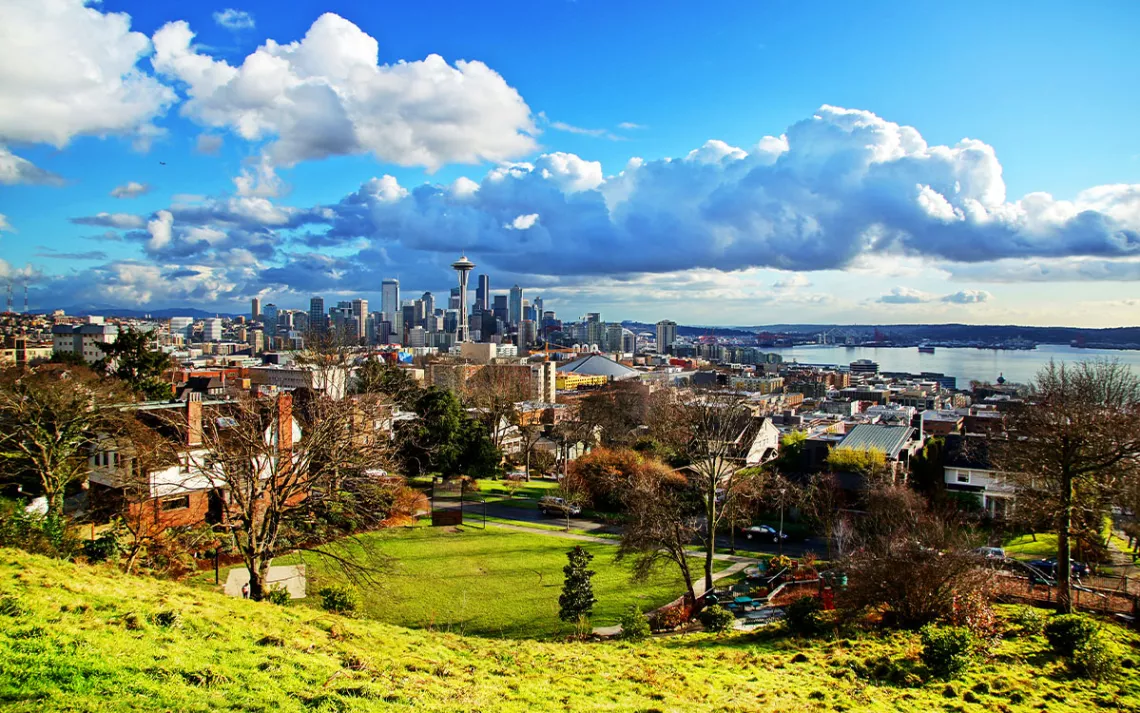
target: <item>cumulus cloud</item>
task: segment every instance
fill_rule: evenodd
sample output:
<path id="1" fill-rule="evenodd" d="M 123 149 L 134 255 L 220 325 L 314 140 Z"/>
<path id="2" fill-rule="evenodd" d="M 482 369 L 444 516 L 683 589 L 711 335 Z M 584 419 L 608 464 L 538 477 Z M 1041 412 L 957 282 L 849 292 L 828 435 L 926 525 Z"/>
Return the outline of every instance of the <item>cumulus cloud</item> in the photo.
<path id="1" fill-rule="evenodd" d="M 185 83 L 188 96 L 181 113 L 207 127 L 230 130 L 249 141 L 272 140 L 266 150 L 275 163 L 283 165 L 332 156 L 371 153 L 383 161 L 433 170 L 448 162 L 473 163 L 506 160 L 532 151 L 536 146 L 530 109 L 516 90 L 483 62 L 461 60 L 452 65 L 434 53 L 421 61 L 378 64 L 378 42 L 346 19 L 327 12 L 314 22 L 302 40 L 282 45 L 270 39 L 236 67 L 205 54 L 192 44 L 194 34 L 184 21 L 169 23 L 154 34 L 155 54 L 151 61 L 157 72 Z"/>
<path id="2" fill-rule="evenodd" d="M 540 216 L 537 214 L 528 214 L 518 216 L 504 227 L 515 230 L 526 230 L 534 226 Z"/>
<path id="3" fill-rule="evenodd" d="M 836 269 L 912 257 L 951 264 L 991 262 L 1003 258 L 1029 259 L 1078 255 L 1113 259 L 1140 255 L 1140 186 L 1107 186 L 1085 190 L 1072 201 L 1059 201 L 1039 193 L 1008 201 L 1000 164 L 991 146 L 968 138 L 952 146 L 929 146 L 916 129 L 892 123 L 869 112 L 824 106 L 814 115 L 746 149 L 712 139 L 680 159 L 631 160 L 618 175 L 599 178 L 600 170 L 572 154 L 547 154 L 530 163 L 505 164 L 490 170 L 476 189 L 459 194 L 445 186 L 421 185 L 397 200 L 372 196 L 365 189 L 338 204 L 324 206 L 323 215 L 331 215 L 326 241 L 368 238 L 413 249 L 445 252 L 463 248 L 489 256 L 497 268 L 525 272 L 539 265 L 552 274 L 567 275 L 666 272 L 698 267 L 731 270 L 762 266 L 792 271 Z M 525 233 L 512 229 L 516 216 L 539 214 L 542 220 Z"/>
<path id="4" fill-rule="evenodd" d="M 176 98 L 172 89 L 137 68 L 136 62 L 152 49 L 147 36 L 130 30 L 130 17 L 123 13 L 105 13 L 81 0 L 7 0 L 0 8 L 0 139 L 63 146 L 77 135 L 131 134 L 144 137 L 154 135 L 153 119 L 166 111 Z"/>
<path id="5" fill-rule="evenodd" d="M 121 229 L 135 229 L 142 228 L 146 223 L 143 217 L 137 215 L 125 213 L 113 213 L 101 212 L 93 216 L 71 218 L 70 222 L 74 224 Z"/>
<path id="6" fill-rule="evenodd" d="M 886 304 L 915 304 L 933 301 L 937 298 L 932 294 L 908 287 L 895 287 L 887 294 L 881 296 L 877 301 Z"/>
<path id="7" fill-rule="evenodd" d="M 1097 258 L 1074 257 L 1066 258 L 1031 260 L 1018 260 L 1008 259 L 976 264 L 946 264 L 942 266 L 953 278 L 978 282 L 1008 283 L 1023 282 L 1070 282 L 1103 281 L 1132 282 L 1140 280 L 1140 258 L 1101 259 Z"/>
<path id="8" fill-rule="evenodd" d="M 992 298 L 992 294 L 987 291 L 973 289 L 960 291 L 940 297 L 931 293 L 907 287 L 895 287 L 887 294 L 880 296 L 876 302 L 887 304 L 915 304 L 935 302 L 964 305 L 986 302 Z"/>
<path id="9" fill-rule="evenodd" d="M 110 193 L 111 196 L 117 198 L 134 198 L 143 195 L 151 190 L 151 186 L 148 184 L 131 181 L 123 185 L 115 187 Z"/>
<path id="10" fill-rule="evenodd" d="M 991 293 L 985 290 L 979 290 L 973 289 L 960 291 L 942 297 L 941 301 L 948 303 L 961 304 L 974 304 L 988 301 L 993 297 Z"/>
<path id="11" fill-rule="evenodd" d="M 157 213 L 154 219 L 150 220 L 147 224 L 147 232 L 150 236 L 147 242 L 147 249 L 152 252 L 156 252 L 164 248 L 170 244 L 172 237 L 173 215 L 168 211 L 162 210 Z"/>
<path id="12" fill-rule="evenodd" d="M 773 283 L 772 287 L 777 290 L 794 290 L 811 286 L 811 282 L 805 275 L 797 273 L 793 273 Z"/>
<path id="13" fill-rule="evenodd" d="M 0 232 L 14 232 L 14 230 L 10 224 L 7 218 L 4 214 L 0 214 Z"/>
<path id="14" fill-rule="evenodd" d="M 212 16 L 216 24 L 226 29 L 233 30 L 252 29 L 255 25 L 253 16 L 248 12 L 231 8 L 228 8 L 222 11 L 214 12 Z"/>
<path id="15" fill-rule="evenodd" d="M 34 184 L 63 185 L 63 179 L 56 174 L 36 166 L 28 160 L 14 154 L 5 145 L 0 145 L 0 184 L 12 185 L 17 184 Z"/>

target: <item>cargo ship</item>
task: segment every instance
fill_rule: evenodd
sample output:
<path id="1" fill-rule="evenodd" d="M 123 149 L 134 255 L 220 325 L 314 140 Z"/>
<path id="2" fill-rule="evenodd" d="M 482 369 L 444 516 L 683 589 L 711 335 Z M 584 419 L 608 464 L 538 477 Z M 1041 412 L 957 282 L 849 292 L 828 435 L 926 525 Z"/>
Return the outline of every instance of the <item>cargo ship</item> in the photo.
<path id="1" fill-rule="evenodd" d="M 917 347 L 919 353 L 934 354 L 935 352 L 935 347 L 931 346 L 921 345 Z"/>

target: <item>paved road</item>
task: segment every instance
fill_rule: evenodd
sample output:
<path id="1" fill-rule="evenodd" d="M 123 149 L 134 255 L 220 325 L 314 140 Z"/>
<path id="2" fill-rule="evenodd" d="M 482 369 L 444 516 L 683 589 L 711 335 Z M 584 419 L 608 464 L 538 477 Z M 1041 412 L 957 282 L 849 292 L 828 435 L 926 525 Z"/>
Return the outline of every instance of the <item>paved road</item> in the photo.
<path id="1" fill-rule="evenodd" d="M 554 525 L 565 525 L 565 518 L 543 515 L 539 510 L 512 506 L 504 503 L 487 503 L 487 515 L 505 519 Z M 821 557 L 825 557 L 827 550 L 824 538 L 814 537 L 800 542 L 784 542 L 783 553 L 791 557 L 800 557 L 810 550 Z M 779 544 L 750 540 L 738 535 L 735 544 L 736 549 L 743 554 L 776 554 L 780 552 Z M 570 519 L 570 529 L 590 532 L 620 534 L 620 527 L 612 526 L 579 517 Z M 467 517 L 478 517 L 481 513 L 482 504 L 468 505 Z M 720 535 L 717 539 L 718 547 L 726 549 L 730 547 L 730 537 Z"/>

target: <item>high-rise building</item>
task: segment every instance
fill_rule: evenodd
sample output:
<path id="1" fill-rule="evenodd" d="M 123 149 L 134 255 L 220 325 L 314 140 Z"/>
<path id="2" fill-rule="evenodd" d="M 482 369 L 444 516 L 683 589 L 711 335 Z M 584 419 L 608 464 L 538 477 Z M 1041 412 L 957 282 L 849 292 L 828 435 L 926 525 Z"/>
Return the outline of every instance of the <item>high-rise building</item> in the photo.
<path id="1" fill-rule="evenodd" d="M 368 311 L 368 301 L 364 299 L 356 299 L 351 301 L 351 312 L 355 320 L 356 329 L 355 334 L 356 339 L 359 340 L 365 336 Z"/>
<path id="2" fill-rule="evenodd" d="M 210 342 L 214 342 L 221 341 L 223 330 L 222 320 L 219 318 L 208 318 L 204 320 L 203 335 L 203 341 Z"/>
<path id="3" fill-rule="evenodd" d="M 479 311 L 488 311 L 490 307 L 490 299 L 491 301 L 489 282 L 489 276 L 485 274 L 478 275 L 478 284 L 476 292 L 475 309 Z"/>
<path id="4" fill-rule="evenodd" d="M 450 266 L 458 272 L 459 306 L 458 323 L 456 333 L 456 343 L 462 343 L 468 341 L 469 335 L 467 297 L 467 287 L 469 275 L 476 265 L 464 256 L 455 262 Z"/>
<path id="5" fill-rule="evenodd" d="M 453 287 L 450 291 L 447 309 L 458 310 L 460 305 L 460 291 L 458 287 Z"/>
<path id="6" fill-rule="evenodd" d="M 261 299 L 255 296 L 251 301 L 251 321 L 257 322 L 261 315 Z"/>
<path id="7" fill-rule="evenodd" d="M 521 322 L 524 317 L 523 310 L 523 289 L 516 284 L 510 289 L 509 298 L 509 313 L 508 318 L 510 324 L 515 325 Z"/>
<path id="8" fill-rule="evenodd" d="M 494 295 L 493 302 L 492 313 L 494 317 L 504 323 L 508 323 L 509 319 L 508 299 L 506 295 Z"/>
<path id="9" fill-rule="evenodd" d="M 319 333 L 325 331 L 326 323 L 326 316 L 323 296 L 315 296 L 310 299 L 309 320 L 309 326 L 312 331 Z"/>
<path id="10" fill-rule="evenodd" d="M 194 319 L 190 317 L 172 317 L 170 320 L 170 334 L 172 337 L 179 336 L 189 345 L 192 337 Z"/>
<path id="11" fill-rule="evenodd" d="M 384 321 L 395 323 L 394 315 L 400 308 L 399 283 L 399 279 L 387 279 L 382 281 L 381 306 L 381 312 Z"/>
<path id="12" fill-rule="evenodd" d="M 424 313 L 423 320 L 425 322 L 434 316 L 435 308 L 435 304 L 434 295 L 430 292 L 424 292 L 421 298 Z M 424 324 L 425 328 L 431 331 L 427 324 Z"/>
<path id="13" fill-rule="evenodd" d="M 604 351 L 611 352 L 621 352 L 623 345 L 623 326 L 619 323 L 611 323 L 606 326 Z"/>
<path id="14" fill-rule="evenodd" d="M 533 305 L 535 310 L 536 320 L 541 320 L 543 317 L 544 308 L 542 296 L 536 296 L 533 301 Z"/>
<path id="15" fill-rule="evenodd" d="M 663 354 L 669 353 L 677 338 L 677 323 L 670 320 L 661 320 L 656 325 L 656 353 Z"/>
<path id="16" fill-rule="evenodd" d="M 586 316 L 583 338 L 587 344 L 594 345 L 604 349 L 606 334 L 606 325 L 601 320 L 600 313 L 588 313 Z"/>
<path id="17" fill-rule="evenodd" d="M 276 334 L 278 319 L 278 307 L 273 303 L 267 303 L 263 308 L 261 319 L 264 329 L 265 336 L 270 338 Z"/>

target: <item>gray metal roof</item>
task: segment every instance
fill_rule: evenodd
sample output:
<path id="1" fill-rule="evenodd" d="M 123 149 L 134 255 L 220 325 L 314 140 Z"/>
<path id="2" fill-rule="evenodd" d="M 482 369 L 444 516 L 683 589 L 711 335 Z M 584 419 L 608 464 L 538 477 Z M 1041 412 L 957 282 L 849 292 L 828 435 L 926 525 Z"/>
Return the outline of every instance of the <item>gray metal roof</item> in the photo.
<path id="1" fill-rule="evenodd" d="M 889 426 L 873 424 L 860 424 L 850 431 L 838 445 L 837 448 L 850 448 L 858 450 L 863 450 L 872 448 L 882 451 L 891 459 L 897 458 L 899 452 L 909 439 L 913 429 L 905 426 Z"/>
<path id="2" fill-rule="evenodd" d="M 639 372 L 600 355 L 589 355 L 557 367 L 557 371 L 565 373 L 573 373 L 587 375 L 597 375 L 606 376 L 612 379 L 619 380 L 638 376 Z"/>

